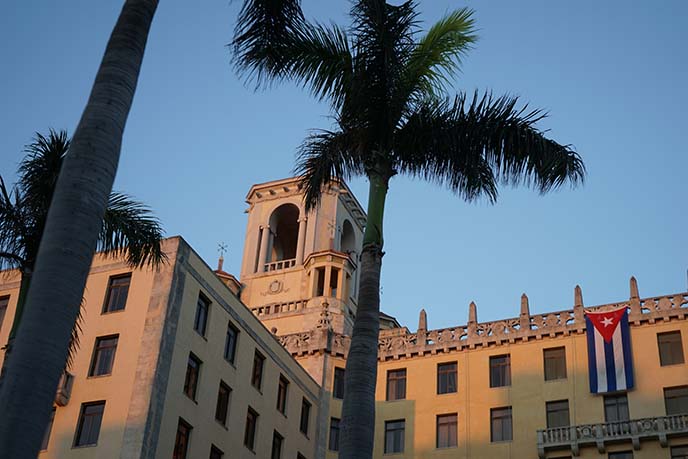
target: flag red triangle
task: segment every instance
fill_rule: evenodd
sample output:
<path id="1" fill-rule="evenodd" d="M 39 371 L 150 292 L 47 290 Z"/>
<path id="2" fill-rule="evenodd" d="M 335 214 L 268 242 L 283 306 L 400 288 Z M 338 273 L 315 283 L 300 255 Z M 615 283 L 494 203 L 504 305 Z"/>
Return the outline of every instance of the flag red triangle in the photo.
<path id="1" fill-rule="evenodd" d="M 605 342 L 611 342 L 613 334 L 617 327 L 627 308 L 625 307 L 616 310 L 600 312 L 587 312 L 585 313 L 592 323 L 595 328 L 602 336 Z"/>

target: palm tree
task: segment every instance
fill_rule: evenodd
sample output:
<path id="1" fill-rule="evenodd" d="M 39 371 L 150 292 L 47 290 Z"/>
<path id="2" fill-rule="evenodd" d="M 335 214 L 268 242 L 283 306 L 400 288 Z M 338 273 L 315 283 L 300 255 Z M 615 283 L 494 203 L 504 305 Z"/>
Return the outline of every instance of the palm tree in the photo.
<path id="1" fill-rule="evenodd" d="M 66 360 L 71 333 L 75 323 L 93 255 L 96 248 L 117 167 L 124 129 L 135 91 L 148 35 L 158 0 L 126 0 L 108 43 L 87 103 L 74 135 L 55 187 L 26 297 L 22 323 L 13 344 L 12 357 L 8 364 L 0 391 L 0 457 L 35 459 L 48 421 L 54 394 Z"/>
<path id="2" fill-rule="evenodd" d="M 583 181 L 586 172 L 581 159 L 571 148 L 547 138 L 535 125 L 546 116 L 542 111 L 519 107 L 517 97 L 458 93 L 454 98 L 444 95 L 466 52 L 475 41 L 473 12 L 463 8 L 445 16 L 418 39 L 417 2 L 410 0 L 394 7 L 381 0 L 355 0 L 350 11 L 352 25 L 347 29 L 306 22 L 297 0 L 248 0 L 244 3 L 233 42 L 235 57 L 241 73 L 261 84 L 271 80 L 294 80 L 306 86 L 317 98 L 329 101 L 335 117 L 334 128 L 313 132 L 302 144 L 297 169 L 302 177 L 307 208 L 317 207 L 322 189 L 334 180 L 364 175 L 369 180 L 368 218 L 363 241 L 358 305 L 346 368 L 340 459 L 371 458 L 373 449 L 379 318 L 379 285 L 383 248 L 383 213 L 390 179 L 397 174 L 404 174 L 442 184 L 469 202 L 483 196 L 493 203 L 498 195 L 498 184 L 526 184 L 544 193 L 568 182 L 574 185 Z"/>
<path id="3" fill-rule="evenodd" d="M 26 293 L 29 287 L 45 222 L 59 172 L 69 148 L 69 142 L 66 131 L 56 132 L 51 129 L 47 137 L 37 132 L 34 141 L 25 148 L 26 156 L 19 166 L 19 181 L 11 190 L 7 189 L 4 179 L 0 176 L 0 270 L 17 269 L 21 272 L 20 289 L 13 324 L 5 350 L 4 369 L 7 363 L 23 312 Z M 111 193 L 96 247 L 107 256 L 125 256 L 132 267 L 141 267 L 148 264 L 154 267 L 158 266 L 166 259 L 161 247 L 162 229 L 157 219 L 152 216 L 148 208 L 121 193 Z M 72 332 L 67 363 L 69 367 L 79 344 L 80 321 L 76 321 Z"/>

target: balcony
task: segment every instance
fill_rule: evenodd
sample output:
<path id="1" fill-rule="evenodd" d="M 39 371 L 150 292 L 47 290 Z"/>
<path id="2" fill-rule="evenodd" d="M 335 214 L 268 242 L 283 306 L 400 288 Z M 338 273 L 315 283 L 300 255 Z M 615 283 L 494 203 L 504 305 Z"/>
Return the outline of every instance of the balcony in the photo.
<path id="1" fill-rule="evenodd" d="M 264 272 L 276 271 L 290 268 L 296 266 L 296 258 L 291 258 L 293 259 L 288 259 L 276 261 L 265 263 L 264 268 Z"/>
<path id="2" fill-rule="evenodd" d="M 537 431 L 537 437 L 538 457 L 544 459 L 546 451 L 570 449 L 574 456 L 579 456 L 580 446 L 596 446 L 600 453 L 604 453 L 608 444 L 615 443 L 631 442 L 635 450 L 640 449 L 640 440 L 658 440 L 663 448 L 668 445 L 667 438 L 673 436 L 688 436 L 688 413 L 674 415 L 645 418 L 626 421 L 622 421 L 553 428 Z"/>
<path id="3" fill-rule="evenodd" d="M 64 371 L 60 379 L 56 393 L 54 402 L 59 406 L 66 406 L 70 399 L 74 380 L 74 376 L 70 373 L 68 371 Z"/>

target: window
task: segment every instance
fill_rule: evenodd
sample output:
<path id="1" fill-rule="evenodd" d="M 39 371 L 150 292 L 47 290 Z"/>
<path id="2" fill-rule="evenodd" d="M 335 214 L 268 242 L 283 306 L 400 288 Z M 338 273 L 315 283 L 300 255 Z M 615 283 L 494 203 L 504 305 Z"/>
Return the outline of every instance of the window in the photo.
<path id="1" fill-rule="evenodd" d="M 105 303 L 103 309 L 103 313 L 108 313 L 123 310 L 126 304 L 131 278 L 131 273 L 125 275 L 113 277 L 110 278 L 106 295 Z"/>
<path id="2" fill-rule="evenodd" d="M 9 300 L 10 296 L 4 296 L 0 297 L 0 328 L 1 328 L 5 317 L 9 302 Z"/>
<path id="3" fill-rule="evenodd" d="M 566 356 L 565 347 L 559 347 L 555 348 L 543 349 L 544 367 L 545 381 L 548 381 L 562 379 L 566 379 L 567 375 L 566 366 Z"/>
<path id="4" fill-rule="evenodd" d="M 231 388 L 226 384 L 222 381 L 220 381 L 217 400 L 216 407 L 215 419 L 223 425 L 226 425 L 226 423 L 228 412 L 228 406 L 231 392 Z"/>
<path id="5" fill-rule="evenodd" d="M 510 358 L 510 354 L 505 354 L 507 355 L 491 356 L 489 361 L 490 365 L 490 387 L 496 387 L 511 386 Z"/>
<path id="6" fill-rule="evenodd" d="M 205 337 L 206 333 L 208 315 L 209 311 L 210 301 L 201 293 L 200 293 L 197 301 L 197 305 L 194 322 L 194 330 L 200 335 Z"/>
<path id="7" fill-rule="evenodd" d="M 299 452 L 297 452 L 297 459 L 306 459 L 306 457 L 302 454 Z"/>
<path id="8" fill-rule="evenodd" d="M 404 449 L 405 420 L 401 420 L 385 421 L 385 429 L 384 452 L 385 454 L 394 453 L 402 453 Z"/>
<path id="9" fill-rule="evenodd" d="M 672 446 L 671 449 L 671 459 L 688 459 L 688 445 L 682 445 L 678 446 Z"/>
<path id="10" fill-rule="evenodd" d="M 251 383 L 254 387 L 260 391 L 262 382 L 263 369 L 265 360 L 265 357 L 261 353 L 256 350 L 254 355 L 253 368 L 251 376 Z"/>
<path id="11" fill-rule="evenodd" d="M 192 429 L 191 425 L 185 422 L 181 417 L 178 422 L 178 427 L 176 435 L 174 448 L 173 453 L 173 459 L 187 459 L 187 454 L 191 431 Z"/>
<path id="12" fill-rule="evenodd" d="M 230 321 L 228 324 L 224 352 L 224 358 L 229 362 L 233 364 L 235 360 L 236 350 L 239 332 L 239 331 Z"/>
<path id="13" fill-rule="evenodd" d="M 457 392 L 457 362 L 446 363 L 438 364 L 437 371 L 437 393 L 442 394 L 453 393 Z"/>
<path id="14" fill-rule="evenodd" d="M 222 451 L 214 445 L 211 445 L 210 454 L 209 459 L 222 459 L 224 455 L 223 451 Z"/>
<path id="15" fill-rule="evenodd" d="M 304 435 L 308 435 L 311 404 L 304 398 L 302 401 L 302 405 L 300 421 L 300 430 Z"/>
<path id="16" fill-rule="evenodd" d="M 247 413 L 246 423 L 245 427 L 244 444 L 246 447 L 252 451 L 254 450 L 256 432 L 257 428 L 257 424 L 259 415 L 249 406 Z"/>
<path id="17" fill-rule="evenodd" d="M 344 388 L 345 368 L 335 367 L 334 370 L 333 395 L 334 398 L 339 399 L 344 399 Z"/>
<path id="18" fill-rule="evenodd" d="M 202 363 L 192 352 L 189 355 L 187 366 L 183 391 L 190 399 L 195 400 L 200 370 Z"/>
<path id="19" fill-rule="evenodd" d="M 683 353 L 681 335 L 680 331 L 671 331 L 673 332 L 659 333 L 657 337 L 660 359 L 660 365 L 662 366 L 678 364 L 684 363 L 684 357 Z"/>
<path id="20" fill-rule="evenodd" d="M 86 403 L 82 404 L 78 423 L 74 443 L 74 447 L 92 446 L 97 444 L 104 411 L 105 401 L 100 402 Z"/>
<path id="21" fill-rule="evenodd" d="M 396 370 L 389 370 L 387 373 L 387 401 L 402 400 L 406 398 L 406 369 L 398 369 Z"/>
<path id="22" fill-rule="evenodd" d="M 96 338 L 91 364 L 89 371 L 89 376 L 101 376 L 111 374 L 116 350 L 118 342 L 118 335 L 114 335 L 112 336 L 100 337 Z"/>
<path id="23" fill-rule="evenodd" d="M 490 410 L 491 424 L 491 442 L 512 441 L 512 407 L 503 407 L 501 408 L 494 408 Z"/>
<path id="24" fill-rule="evenodd" d="M 325 267 L 316 268 L 315 272 L 316 278 L 315 296 L 323 296 L 325 289 Z"/>
<path id="25" fill-rule="evenodd" d="M 664 393 L 666 412 L 667 415 L 672 415 L 684 413 L 688 413 L 688 386 L 681 386 L 679 387 L 665 388 Z"/>
<path id="26" fill-rule="evenodd" d="M 546 402 L 546 410 L 547 426 L 548 428 L 565 427 L 570 425 L 569 416 L 569 405 L 568 400 L 560 400 L 558 401 L 554 401 Z"/>
<path id="27" fill-rule="evenodd" d="M 334 451 L 339 451 L 339 446 L 340 424 L 340 419 L 336 418 L 331 418 L 330 422 L 329 441 L 329 450 Z"/>
<path id="28" fill-rule="evenodd" d="M 337 295 L 338 289 L 339 269 L 335 268 L 331 268 L 330 281 L 330 296 L 335 297 L 336 299 Z"/>
<path id="29" fill-rule="evenodd" d="M 457 446 L 457 413 L 452 414 L 438 415 L 436 418 L 436 448 L 448 448 Z"/>
<path id="30" fill-rule="evenodd" d="M 281 459 L 281 455 L 283 442 L 283 438 L 277 431 L 273 431 L 273 439 L 271 453 L 271 459 Z"/>
<path id="31" fill-rule="evenodd" d="M 281 413 L 286 415 L 287 400 L 288 388 L 289 382 L 284 376 L 280 375 L 278 386 L 277 401 L 277 410 Z"/>
<path id="32" fill-rule="evenodd" d="M 610 395 L 604 396 L 604 405 L 605 421 L 608 422 L 627 421 L 630 419 L 629 415 L 628 402 L 626 394 L 620 394 L 618 395 Z"/>
<path id="33" fill-rule="evenodd" d="M 42 441 L 41 450 L 46 450 L 48 447 L 51 431 L 54 421 L 54 420 L 56 409 L 57 408 L 53 407 L 51 413 L 50 417 L 49 422 L 44 433 L 44 436 Z"/>
<path id="34" fill-rule="evenodd" d="M 633 459 L 633 455 L 632 451 L 623 451 L 621 452 L 612 452 L 608 454 L 608 459 Z"/>

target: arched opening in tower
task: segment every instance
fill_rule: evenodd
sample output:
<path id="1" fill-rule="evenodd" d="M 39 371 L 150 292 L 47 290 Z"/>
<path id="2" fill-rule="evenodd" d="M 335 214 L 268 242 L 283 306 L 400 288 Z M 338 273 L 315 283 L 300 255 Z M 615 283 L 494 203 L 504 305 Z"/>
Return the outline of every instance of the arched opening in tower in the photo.
<path id="1" fill-rule="evenodd" d="M 270 218 L 270 226 L 272 233 L 272 242 L 269 255 L 269 262 L 293 259 L 296 258 L 299 224 L 299 210 L 297 206 L 293 204 L 284 204 L 275 209 Z"/>

